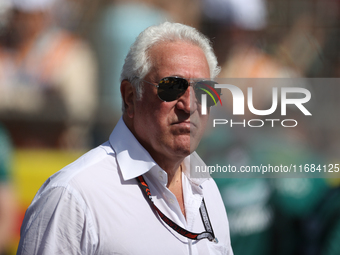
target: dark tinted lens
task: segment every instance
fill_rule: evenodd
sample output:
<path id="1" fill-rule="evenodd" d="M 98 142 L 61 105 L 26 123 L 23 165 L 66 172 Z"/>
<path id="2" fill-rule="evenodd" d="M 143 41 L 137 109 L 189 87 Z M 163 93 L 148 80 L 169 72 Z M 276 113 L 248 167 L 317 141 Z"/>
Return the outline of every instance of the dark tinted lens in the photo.
<path id="1" fill-rule="evenodd" d="M 202 94 L 207 94 L 207 107 L 210 107 L 215 105 L 215 101 L 217 103 L 219 100 L 218 95 L 217 97 L 216 92 L 220 97 L 221 93 L 221 89 L 219 88 L 214 88 L 214 85 L 218 83 L 217 82 L 211 81 L 199 81 L 201 82 L 197 82 L 195 86 L 195 91 L 196 97 L 201 103 Z"/>
<path id="2" fill-rule="evenodd" d="M 184 94 L 188 87 L 188 81 L 183 78 L 169 77 L 167 77 L 162 79 L 159 83 L 158 91 L 158 95 L 161 100 L 169 102 L 169 101 L 173 101 L 179 98 Z"/>

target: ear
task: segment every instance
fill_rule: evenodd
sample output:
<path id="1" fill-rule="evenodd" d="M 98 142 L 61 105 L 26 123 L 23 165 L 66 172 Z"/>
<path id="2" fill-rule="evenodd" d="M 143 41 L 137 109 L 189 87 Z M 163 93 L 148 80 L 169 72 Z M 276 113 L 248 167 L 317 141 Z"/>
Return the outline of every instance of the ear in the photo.
<path id="1" fill-rule="evenodd" d="M 127 115 L 127 117 L 132 118 L 133 118 L 134 114 L 134 107 L 135 91 L 131 83 L 127 80 L 123 80 L 121 83 L 120 89 L 121 91 L 122 99 L 124 103 L 124 109 L 125 107 L 124 115 Z"/>

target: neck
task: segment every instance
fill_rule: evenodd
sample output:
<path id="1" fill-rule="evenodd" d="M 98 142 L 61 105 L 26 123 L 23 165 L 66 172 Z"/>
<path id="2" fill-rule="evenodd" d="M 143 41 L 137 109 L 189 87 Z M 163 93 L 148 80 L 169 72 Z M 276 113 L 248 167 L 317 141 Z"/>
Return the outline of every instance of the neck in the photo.
<path id="1" fill-rule="evenodd" d="M 146 142 L 141 139 L 140 138 L 137 134 L 134 128 L 134 126 L 132 122 L 132 119 L 128 118 L 127 114 L 123 114 L 123 119 L 125 124 L 131 132 L 139 142 L 148 152 L 156 163 L 166 172 L 167 172 L 168 178 L 168 182 L 167 186 L 169 187 L 174 182 L 176 182 L 181 175 L 182 170 L 181 165 L 185 157 L 186 156 L 170 154 L 166 156 L 163 152 L 163 154 L 158 151 L 157 151 L 150 145 Z"/>
<path id="2" fill-rule="evenodd" d="M 167 187 L 176 197 L 182 212 L 184 216 L 186 216 L 184 203 L 182 183 L 182 167 L 181 165 L 185 157 L 178 156 L 176 157 L 170 157 L 168 158 L 156 151 L 146 143 L 138 139 L 138 138 L 131 122 L 132 120 L 128 118 L 126 114 L 124 114 L 123 119 L 126 125 L 132 133 L 144 148 L 149 152 L 151 156 L 158 165 L 167 173 L 168 177 Z"/>
<path id="3" fill-rule="evenodd" d="M 181 164 L 177 169 L 176 171 L 171 171 L 173 172 L 166 171 L 168 176 L 168 181 L 167 186 L 171 191 L 171 188 L 177 185 L 179 184 L 177 183 L 181 183 L 182 173 L 182 169 Z"/>
<path id="4" fill-rule="evenodd" d="M 182 169 L 181 165 L 173 175 L 172 175 L 168 173 L 168 182 L 167 186 L 170 191 L 174 194 L 179 204 L 181 210 L 184 216 L 186 217 L 184 202 L 183 192 L 182 177 Z"/>

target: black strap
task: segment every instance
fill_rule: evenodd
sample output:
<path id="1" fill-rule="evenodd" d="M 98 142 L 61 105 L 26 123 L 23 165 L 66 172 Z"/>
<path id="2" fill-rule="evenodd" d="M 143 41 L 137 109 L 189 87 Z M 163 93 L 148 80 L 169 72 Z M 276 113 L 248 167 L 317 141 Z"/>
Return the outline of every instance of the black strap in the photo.
<path id="1" fill-rule="evenodd" d="M 202 220 L 204 224 L 205 228 L 206 231 L 201 233 L 194 233 L 187 230 L 179 226 L 165 215 L 157 208 L 152 199 L 150 190 L 148 185 L 142 176 L 137 177 L 137 178 L 139 185 L 141 188 L 143 192 L 149 199 L 153 208 L 154 208 L 162 220 L 170 227 L 178 233 L 190 239 L 195 240 L 200 240 L 206 238 L 210 241 L 213 241 L 217 243 L 218 241 L 214 234 L 207 211 L 204 200 L 203 198 L 200 208 L 200 212 Z"/>

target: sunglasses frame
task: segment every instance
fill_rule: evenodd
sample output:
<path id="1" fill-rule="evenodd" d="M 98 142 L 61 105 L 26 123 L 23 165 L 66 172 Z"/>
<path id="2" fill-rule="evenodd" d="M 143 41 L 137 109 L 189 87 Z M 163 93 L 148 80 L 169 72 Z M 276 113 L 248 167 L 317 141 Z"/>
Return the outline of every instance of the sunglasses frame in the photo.
<path id="1" fill-rule="evenodd" d="M 195 81 L 192 79 L 190 79 L 194 81 L 190 81 L 182 77 L 176 76 L 169 76 L 161 79 L 157 85 L 143 79 L 138 78 L 140 77 L 134 77 L 157 88 L 157 95 L 160 100 L 166 102 L 171 102 L 177 100 L 183 95 L 184 95 L 189 86 L 192 86 L 194 90 L 197 100 L 201 103 L 200 99 L 201 98 L 197 96 L 198 92 L 198 91 L 196 88 L 197 84 L 207 82 L 212 82 L 215 84 L 217 84 L 218 83 L 210 80 L 203 80 Z M 161 82 L 169 78 L 173 79 L 171 78 L 179 79 L 186 82 L 186 86 L 185 90 L 177 95 L 175 99 L 169 100 L 165 100 L 162 98 L 160 96 L 159 90 L 161 86 Z M 210 107 L 214 105 L 216 105 L 216 101 L 208 100 L 208 107 Z M 220 94 L 222 93 L 218 92 L 219 95 L 222 95 Z"/>

